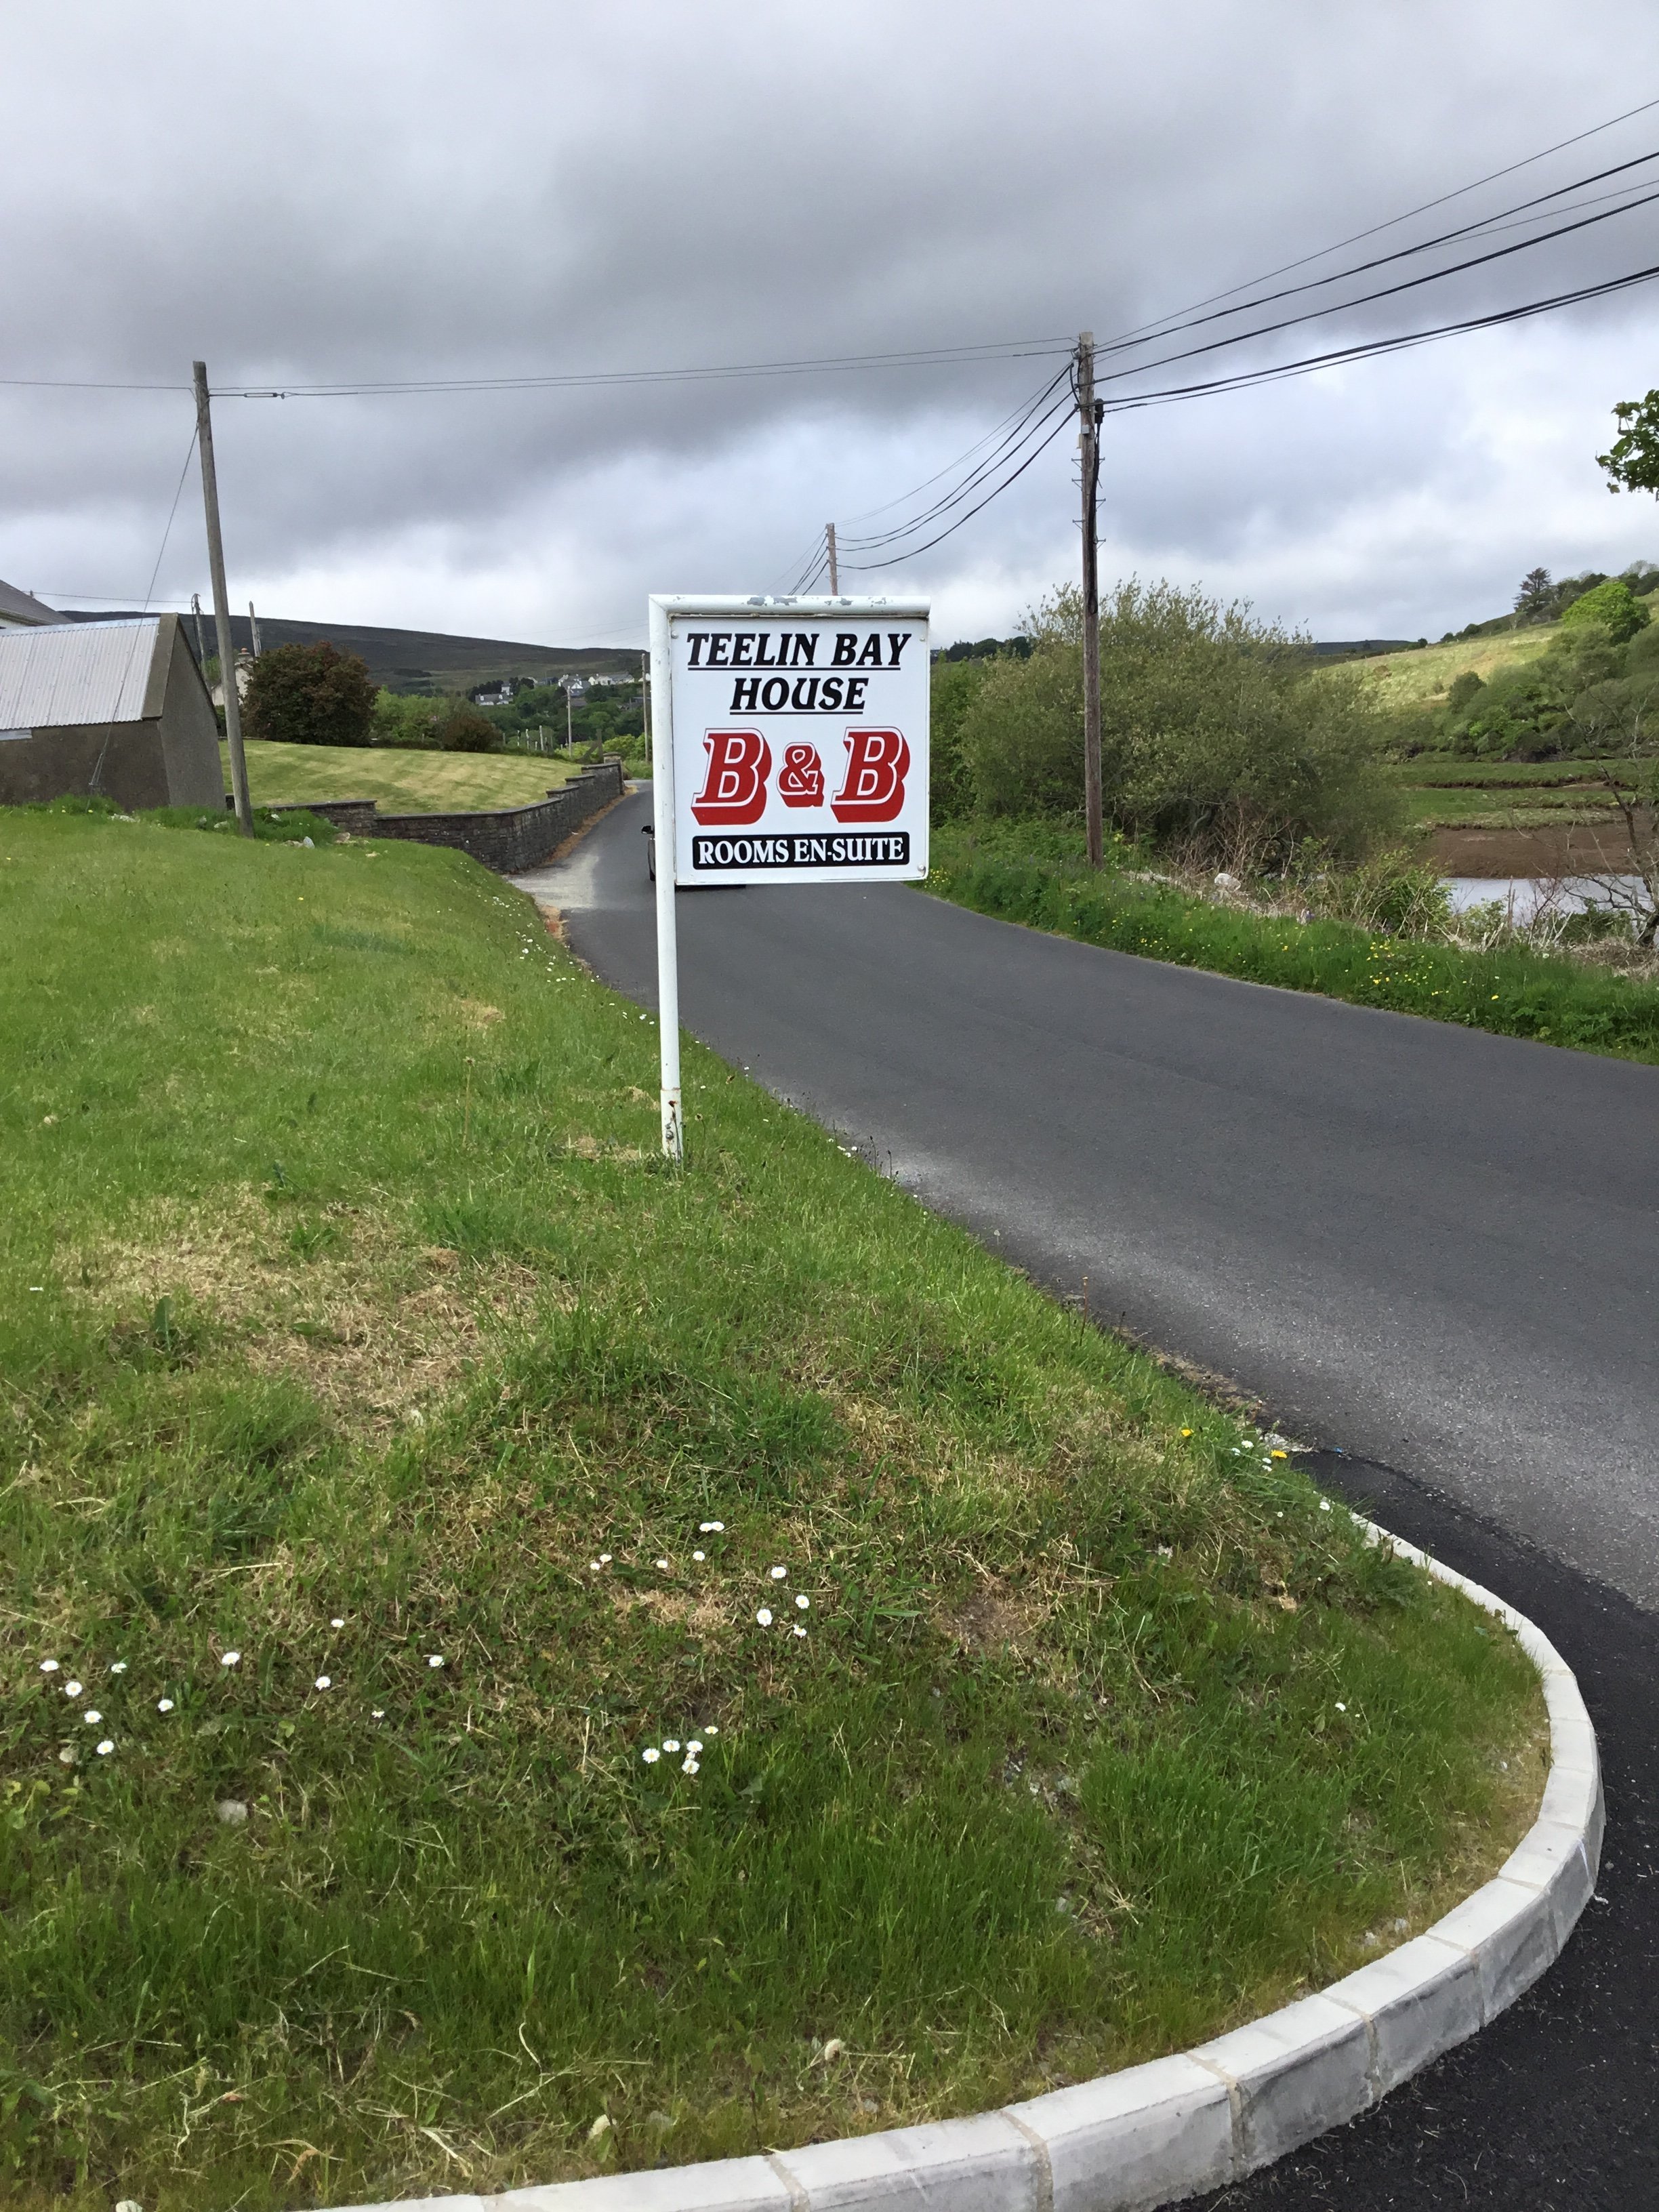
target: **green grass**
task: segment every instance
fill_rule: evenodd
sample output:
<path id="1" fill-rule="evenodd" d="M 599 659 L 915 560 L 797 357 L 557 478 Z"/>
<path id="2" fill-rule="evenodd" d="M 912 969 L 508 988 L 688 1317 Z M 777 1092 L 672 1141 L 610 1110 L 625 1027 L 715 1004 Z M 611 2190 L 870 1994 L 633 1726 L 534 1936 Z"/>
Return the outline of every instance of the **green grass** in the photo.
<path id="1" fill-rule="evenodd" d="M 347 748 L 251 742 L 245 745 L 251 798 L 256 805 L 346 799 L 377 799 L 383 811 L 458 811 L 519 806 L 540 799 L 574 772 L 569 763 L 556 757 L 451 753 L 392 748 Z M 221 756 L 228 791 L 230 787 L 228 749 L 222 741 Z"/>
<path id="2" fill-rule="evenodd" d="M 1520 828 L 1604 822 L 1614 810 L 1605 787 L 1595 778 L 1603 763 L 1594 760 L 1487 764 L 1442 756 L 1429 756 L 1395 765 L 1389 773 L 1402 790 L 1407 825 L 1415 830 L 1439 827 Z"/>
<path id="3" fill-rule="evenodd" d="M 1381 702 L 1389 708 L 1434 707 L 1443 703 L 1451 683 L 1462 673 L 1471 670 L 1487 682 L 1498 670 L 1524 663 L 1540 655 L 1559 635 L 1559 624 L 1548 624 L 1445 644 L 1380 655 L 1347 664 L 1370 675 L 1375 680 Z"/>
<path id="4" fill-rule="evenodd" d="M 1516 948 L 1479 952 L 1408 938 L 1380 937 L 1342 922 L 1261 917 L 1110 870 L 1094 876 L 1081 858 L 1081 833 L 1045 824 L 947 825 L 933 834 L 927 890 L 986 914 L 1147 957 L 1511 1036 L 1649 1062 L 1659 1061 L 1659 985 Z"/>
<path id="5" fill-rule="evenodd" d="M 703 1050 L 688 1048 L 689 1165 L 672 1173 L 656 1154 L 655 1025 L 582 975 L 525 902 L 460 855 L 416 846 L 250 844 L 137 821 L 1 813 L 0 1534 L 9 1571 L 0 1626 L 0 2166 L 8 2204 L 204 2212 L 497 2186 L 735 2152 L 968 2109 L 1178 2046 L 1343 1970 L 1396 1913 L 1415 1928 L 1497 1864 L 1536 1806 L 1540 1703 L 1513 1644 L 1460 1600 L 1373 1550 L 1251 1431 L 1034 1289 Z M 700 1771 L 641 1754 L 665 1738 L 703 1742 Z"/>

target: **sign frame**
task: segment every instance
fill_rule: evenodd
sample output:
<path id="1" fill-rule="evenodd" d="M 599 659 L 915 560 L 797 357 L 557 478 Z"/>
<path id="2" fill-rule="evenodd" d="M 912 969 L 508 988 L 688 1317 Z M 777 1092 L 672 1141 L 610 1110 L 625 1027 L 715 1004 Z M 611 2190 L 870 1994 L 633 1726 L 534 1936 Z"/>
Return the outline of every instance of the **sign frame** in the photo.
<path id="1" fill-rule="evenodd" d="M 684 1158 L 675 895 L 680 873 L 675 758 L 674 624 L 689 617 L 741 624 L 884 619 L 920 623 L 923 684 L 927 683 L 931 602 L 918 596 L 878 597 L 666 594 L 649 596 L 650 692 L 655 866 L 655 912 L 658 964 L 661 1131 L 664 1153 L 677 1162 Z M 780 870 L 738 865 L 689 880 L 732 884 L 922 880 L 927 873 L 927 827 L 930 781 L 925 763 L 921 783 L 922 849 L 918 861 L 911 842 L 903 864 L 866 860 L 859 852 L 860 831 L 837 833 L 838 856 L 831 866 L 793 865 Z M 862 845 L 879 848 L 880 831 L 864 834 Z"/>

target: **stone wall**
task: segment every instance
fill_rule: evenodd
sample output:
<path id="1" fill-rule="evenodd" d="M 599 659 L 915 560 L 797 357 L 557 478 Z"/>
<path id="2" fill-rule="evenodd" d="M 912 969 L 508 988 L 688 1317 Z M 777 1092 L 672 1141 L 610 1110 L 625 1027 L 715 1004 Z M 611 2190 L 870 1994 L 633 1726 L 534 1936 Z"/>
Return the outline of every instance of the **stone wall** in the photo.
<path id="1" fill-rule="evenodd" d="M 467 812 L 380 815 L 376 800 L 319 801 L 305 808 L 355 836 L 376 836 L 434 844 L 464 851 L 498 873 L 514 874 L 543 864 L 580 827 L 623 794 L 624 778 L 621 761 L 607 760 L 579 773 L 544 800 L 518 808 Z M 268 810 L 276 812 L 301 811 L 296 806 Z"/>

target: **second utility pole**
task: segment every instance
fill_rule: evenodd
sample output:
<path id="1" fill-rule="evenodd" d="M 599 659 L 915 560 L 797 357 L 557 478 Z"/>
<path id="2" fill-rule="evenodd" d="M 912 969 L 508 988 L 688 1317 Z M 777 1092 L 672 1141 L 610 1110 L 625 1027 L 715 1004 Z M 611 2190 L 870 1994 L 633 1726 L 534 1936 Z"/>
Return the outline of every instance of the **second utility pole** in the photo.
<path id="1" fill-rule="evenodd" d="M 1094 346 L 1092 331 L 1080 334 L 1076 354 L 1076 385 L 1081 427 L 1079 441 L 1081 461 L 1082 507 L 1082 629 L 1084 694 L 1084 776 L 1087 857 L 1090 866 L 1099 869 L 1103 860 L 1097 507 L 1099 470 L 1099 429 L 1104 405 L 1094 397 Z"/>
<path id="2" fill-rule="evenodd" d="M 193 363 L 200 459 L 217 641 L 234 805 L 240 834 L 252 837 L 253 827 L 240 724 L 240 699 L 224 565 L 206 367 L 202 362 Z"/>
<path id="3" fill-rule="evenodd" d="M 826 524 L 826 538 L 830 597 L 839 597 L 838 560 L 836 526 L 832 522 Z"/>

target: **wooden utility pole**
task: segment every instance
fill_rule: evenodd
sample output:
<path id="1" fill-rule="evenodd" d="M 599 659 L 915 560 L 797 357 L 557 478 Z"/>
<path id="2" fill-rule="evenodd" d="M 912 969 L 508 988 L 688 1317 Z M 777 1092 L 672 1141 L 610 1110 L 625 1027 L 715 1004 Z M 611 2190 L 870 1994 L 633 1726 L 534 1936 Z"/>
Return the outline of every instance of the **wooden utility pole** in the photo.
<path id="1" fill-rule="evenodd" d="M 253 602 L 250 601 L 248 609 L 249 612 L 251 649 L 255 660 L 262 655 L 262 640 Z"/>
<path id="2" fill-rule="evenodd" d="M 242 738 L 235 660 L 225 573 L 211 425 L 210 396 L 205 363 L 198 361 L 193 366 L 202 478 L 216 632 L 234 805 L 239 828 L 242 835 L 252 836 L 253 828 Z"/>
<path id="3" fill-rule="evenodd" d="M 574 749 L 571 678 L 567 676 L 563 683 L 567 705 L 567 753 Z"/>
<path id="4" fill-rule="evenodd" d="M 1094 384 L 1095 349 L 1092 331 L 1080 334 L 1076 354 L 1076 380 L 1080 428 L 1079 445 L 1081 459 L 1082 511 L 1082 597 L 1085 830 L 1089 866 L 1099 869 L 1103 859 L 1098 615 L 1097 527 L 1097 512 L 1099 469 L 1099 431 L 1104 404 L 1096 399 Z"/>
<path id="5" fill-rule="evenodd" d="M 829 570 L 830 592 L 832 597 L 839 597 L 838 563 L 836 526 L 832 522 L 826 524 L 826 539 Z"/>

